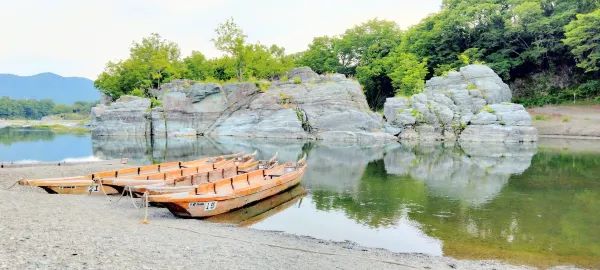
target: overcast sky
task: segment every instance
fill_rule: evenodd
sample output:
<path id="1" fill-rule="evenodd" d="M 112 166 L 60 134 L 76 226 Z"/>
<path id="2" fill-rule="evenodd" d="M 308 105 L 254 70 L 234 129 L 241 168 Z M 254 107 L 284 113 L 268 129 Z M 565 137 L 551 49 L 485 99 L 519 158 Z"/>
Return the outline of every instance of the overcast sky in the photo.
<path id="1" fill-rule="evenodd" d="M 288 53 L 304 51 L 314 36 L 336 35 L 355 25 L 376 17 L 395 21 L 404 29 L 418 22 L 427 15 L 438 11 L 442 0 L 370 0 L 366 1 L 350 0 L 302 0 L 298 1 L 254 0 L 169 0 L 51 0 L 0 0 L 0 73 L 10 73 L 20 75 L 31 75 L 44 72 L 52 72 L 65 76 L 77 76 L 95 79 L 107 61 L 126 58 L 132 41 L 138 41 L 154 32 L 159 33 L 162 37 L 178 43 L 185 58 L 193 50 L 199 50 L 209 57 L 220 56 L 219 52 L 215 50 L 210 42 L 217 25 L 231 16 L 245 32 L 252 43 L 258 41 L 267 45 L 275 44 L 285 47 Z"/>

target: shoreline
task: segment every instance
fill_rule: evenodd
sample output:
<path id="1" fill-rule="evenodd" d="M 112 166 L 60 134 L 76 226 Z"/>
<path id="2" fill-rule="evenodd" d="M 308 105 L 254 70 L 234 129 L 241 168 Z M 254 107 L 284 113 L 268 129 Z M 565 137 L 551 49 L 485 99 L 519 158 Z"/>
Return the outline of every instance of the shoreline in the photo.
<path id="1" fill-rule="evenodd" d="M 487 260 L 477 261 L 410 253 L 395 253 L 385 249 L 364 247 L 352 242 L 337 242 L 273 231 L 267 231 L 224 224 L 218 224 L 200 220 L 175 218 L 166 208 L 149 208 L 149 225 L 140 225 L 144 211 L 135 208 L 128 197 L 117 203 L 110 203 L 105 196 L 50 195 L 40 189 L 18 186 L 10 190 L 4 189 L 20 178 L 36 178 L 79 175 L 94 171 L 118 167 L 102 165 L 77 165 L 65 167 L 16 168 L 0 170 L 0 194 L 5 200 L 0 206 L 1 212 L 11 214 L 4 217 L 0 229 L 4 252 L 0 253 L 0 268 L 86 268 L 100 265 L 104 268 L 152 268 L 168 266 L 177 261 L 177 268 L 189 268 L 208 264 L 217 268 L 271 269 L 276 268 L 304 269 L 308 268 L 379 269 L 412 269 L 416 268 L 445 269 L 513 269 L 534 268 L 529 266 L 517 266 L 498 261 Z"/>

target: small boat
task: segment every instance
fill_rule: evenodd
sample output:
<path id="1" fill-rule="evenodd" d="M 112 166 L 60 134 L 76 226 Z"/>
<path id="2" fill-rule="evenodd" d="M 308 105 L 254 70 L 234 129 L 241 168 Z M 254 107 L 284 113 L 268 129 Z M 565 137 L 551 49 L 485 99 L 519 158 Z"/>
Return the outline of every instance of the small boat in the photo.
<path id="1" fill-rule="evenodd" d="M 192 191 L 198 186 L 203 184 L 217 182 L 223 179 L 246 174 L 256 170 L 265 169 L 270 169 L 276 167 L 278 163 L 277 159 L 278 151 L 270 160 L 261 160 L 253 162 L 249 162 L 221 170 L 222 171 L 217 170 L 184 177 L 176 178 L 172 180 L 158 181 L 153 181 L 150 183 L 147 181 L 129 181 L 130 185 L 126 187 L 126 190 L 130 190 L 137 197 L 141 196 L 143 193 L 147 192 L 151 195 L 161 195 L 165 194 L 187 192 Z"/>
<path id="2" fill-rule="evenodd" d="M 251 226 L 264 220 L 291 207 L 303 198 L 307 193 L 306 189 L 301 185 L 296 185 L 296 186 L 278 194 L 260 201 L 250 204 L 242 208 L 219 215 L 206 218 L 205 221 L 216 223 L 221 223 L 234 224 L 241 227 Z"/>
<path id="3" fill-rule="evenodd" d="M 263 169 L 253 171 L 247 174 L 241 175 L 211 183 L 204 184 L 194 188 L 194 190 L 189 192 L 177 193 L 162 195 L 148 196 L 148 202 L 160 203 L 167 207 L 176 216 L 197 218 L 213 216 L 231 211 L 242 207 L 253 202 L 258 201 L 277 194 L 299 184 L 307 167 L 305 156 L 296 162 L 288 162 L 281 166 L 271 169 Z"/>
<path id="4" fill-rule="evenodd" d="M 94 173 L 85 176 L 56 178 L 38 179 L 25 179 L 18 182 L 20 185 L 36 187 L 41 187 L 49 193 L 54 194 L 116 194 L 122 191 L 110 186 L 102 186 L 102 183 L 93 183 L 99 180 L 105 181 L 109 181 L 122 178 L 140 180 L 164 180 L 189 174 L 196 173 L 201 169 L 205 170 L 209 169 L 214 170 L 235 162 L 246 161 L 251 161 L 256 153 L 240 156 L 244 153 L 237 153 L 237 154 L 206 158 L 187 162 L 171 162 L 139 167 L 127 168 L 118 170 Z M 235 157 L 229 161 L 225 159 L 231 157 Z"/>

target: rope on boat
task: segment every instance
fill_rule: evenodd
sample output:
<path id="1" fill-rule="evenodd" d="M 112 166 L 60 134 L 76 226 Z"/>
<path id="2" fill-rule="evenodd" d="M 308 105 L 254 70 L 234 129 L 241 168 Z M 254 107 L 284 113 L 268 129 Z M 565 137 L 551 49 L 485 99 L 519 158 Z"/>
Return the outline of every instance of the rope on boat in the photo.
<path id="1" fill-rule="evenodd" d="M 133 205 L 136 209 L 140 209 L 142 206 L 143 208 L 143 204 L 139 206 L 138 207 L 136 203 L 135 202 L 135 198 L 134 200 L 133 195 L 131 185 L 126 186 L 128 187 L 129 191 L 129 195 L 131 199 Z M 144 201 L 144 197 L 142 197 L 142 204 Z M 143 193 L 146 194 L 146 193 L 147 192 Z M 125 192 L 125 187 L 124 190 Z"/>
<path id="2" fill-rule="evenodd" d="M 22 178 L 18 180 L 9 187 L 5 189 L 7 190 L 10 190 L 11 189 L 15 186 L 22 180 L 25 180 Z"/>
<path id="3" fill-rule="evenodd" d="M 231 237 L 226 236 L 200 232 L 189 229 L 182 228 L 169 226 L 165 225 L 154 224 L 154 226 L 162 227 L 179 230 L 212 237 L 232 240 L 246 243 L 251 244 L 255 244 L 284 249 L 303 252 L 323 255 L 327 255 L 345 257 L 349 257 L 355 259 L 365 259 L 378 262 L 397 265 L 417 269 L 421 268 L 401 263 L 395 261 L 376 259 L 378 258 L 357 256 L 349 254 L 343 254 L 328 252 L 324 252 L 306 249 L 290 247 L 267 243 L 255 242 L 247 240 Z"/>
<path id="4" fill-rule="evenodd" d="M 148 192 L 147 190 L 144 194 L 145 200 L 144 199 L 145 205 L 145 209 L 144 220 L 139 223 L 141 224 L 149 224 L 148 220 L 147 222 L 148 212 L 148 208 L 149 204 L 148 199 Z"/>
<path id="5" fill-rule="evenodd" d="M 100 183 L 100 188 L 107 199 L 112 203 L 117 203 L 124 197 L 125 189 L 123 189 L 123 190 L 120 197 L 115 201 L 111 200 L 109 196 L 107 194 L 104 188 L 103 183 L 101 179 L 94 179 L 93 182 L 97 182 L 96 181 Z M 93 192 L 90 190 L 91 191 L 87 194 L 89 195 Z"/>

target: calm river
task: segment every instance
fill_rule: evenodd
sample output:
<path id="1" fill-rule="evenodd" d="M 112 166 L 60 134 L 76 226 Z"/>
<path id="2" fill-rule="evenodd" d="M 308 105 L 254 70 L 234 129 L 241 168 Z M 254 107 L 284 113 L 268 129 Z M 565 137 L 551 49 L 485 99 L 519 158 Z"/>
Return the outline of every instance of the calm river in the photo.
<path id="1" fill-rule="evenodd" d="M 227 138 L 174 138 L 150 141 L 142 137 L 118 138 L 105 137 L 92 139 L 89 135 L 59 134 L 48 131 L 0 128 L 0 161 L 38 160 L 55 161 L 70 158 L 129 158 L 131 164 L 145 164 L 176 160 L 187 160 L 241 151 L 258 151 L 258 158 L 268 159 L 278 150 L 280 162 L 296 160 L 306 152 L 309 166 L 301 186 L 243 209 L 210 220 L 217 222 L 231 222 L 263 230 L 273 230 L 337 241 L 352 241 L 364 246 L 388 249 L 397 252 L 413 252 L 467 259 L 498 259 L 513 263 L 544 267 L 569 264 L 593 268 L 600 268 L 600 141 L 543 139 L 538 144 L 500 145 L 417 144 L 395 142 L 383 145 Z"/>

